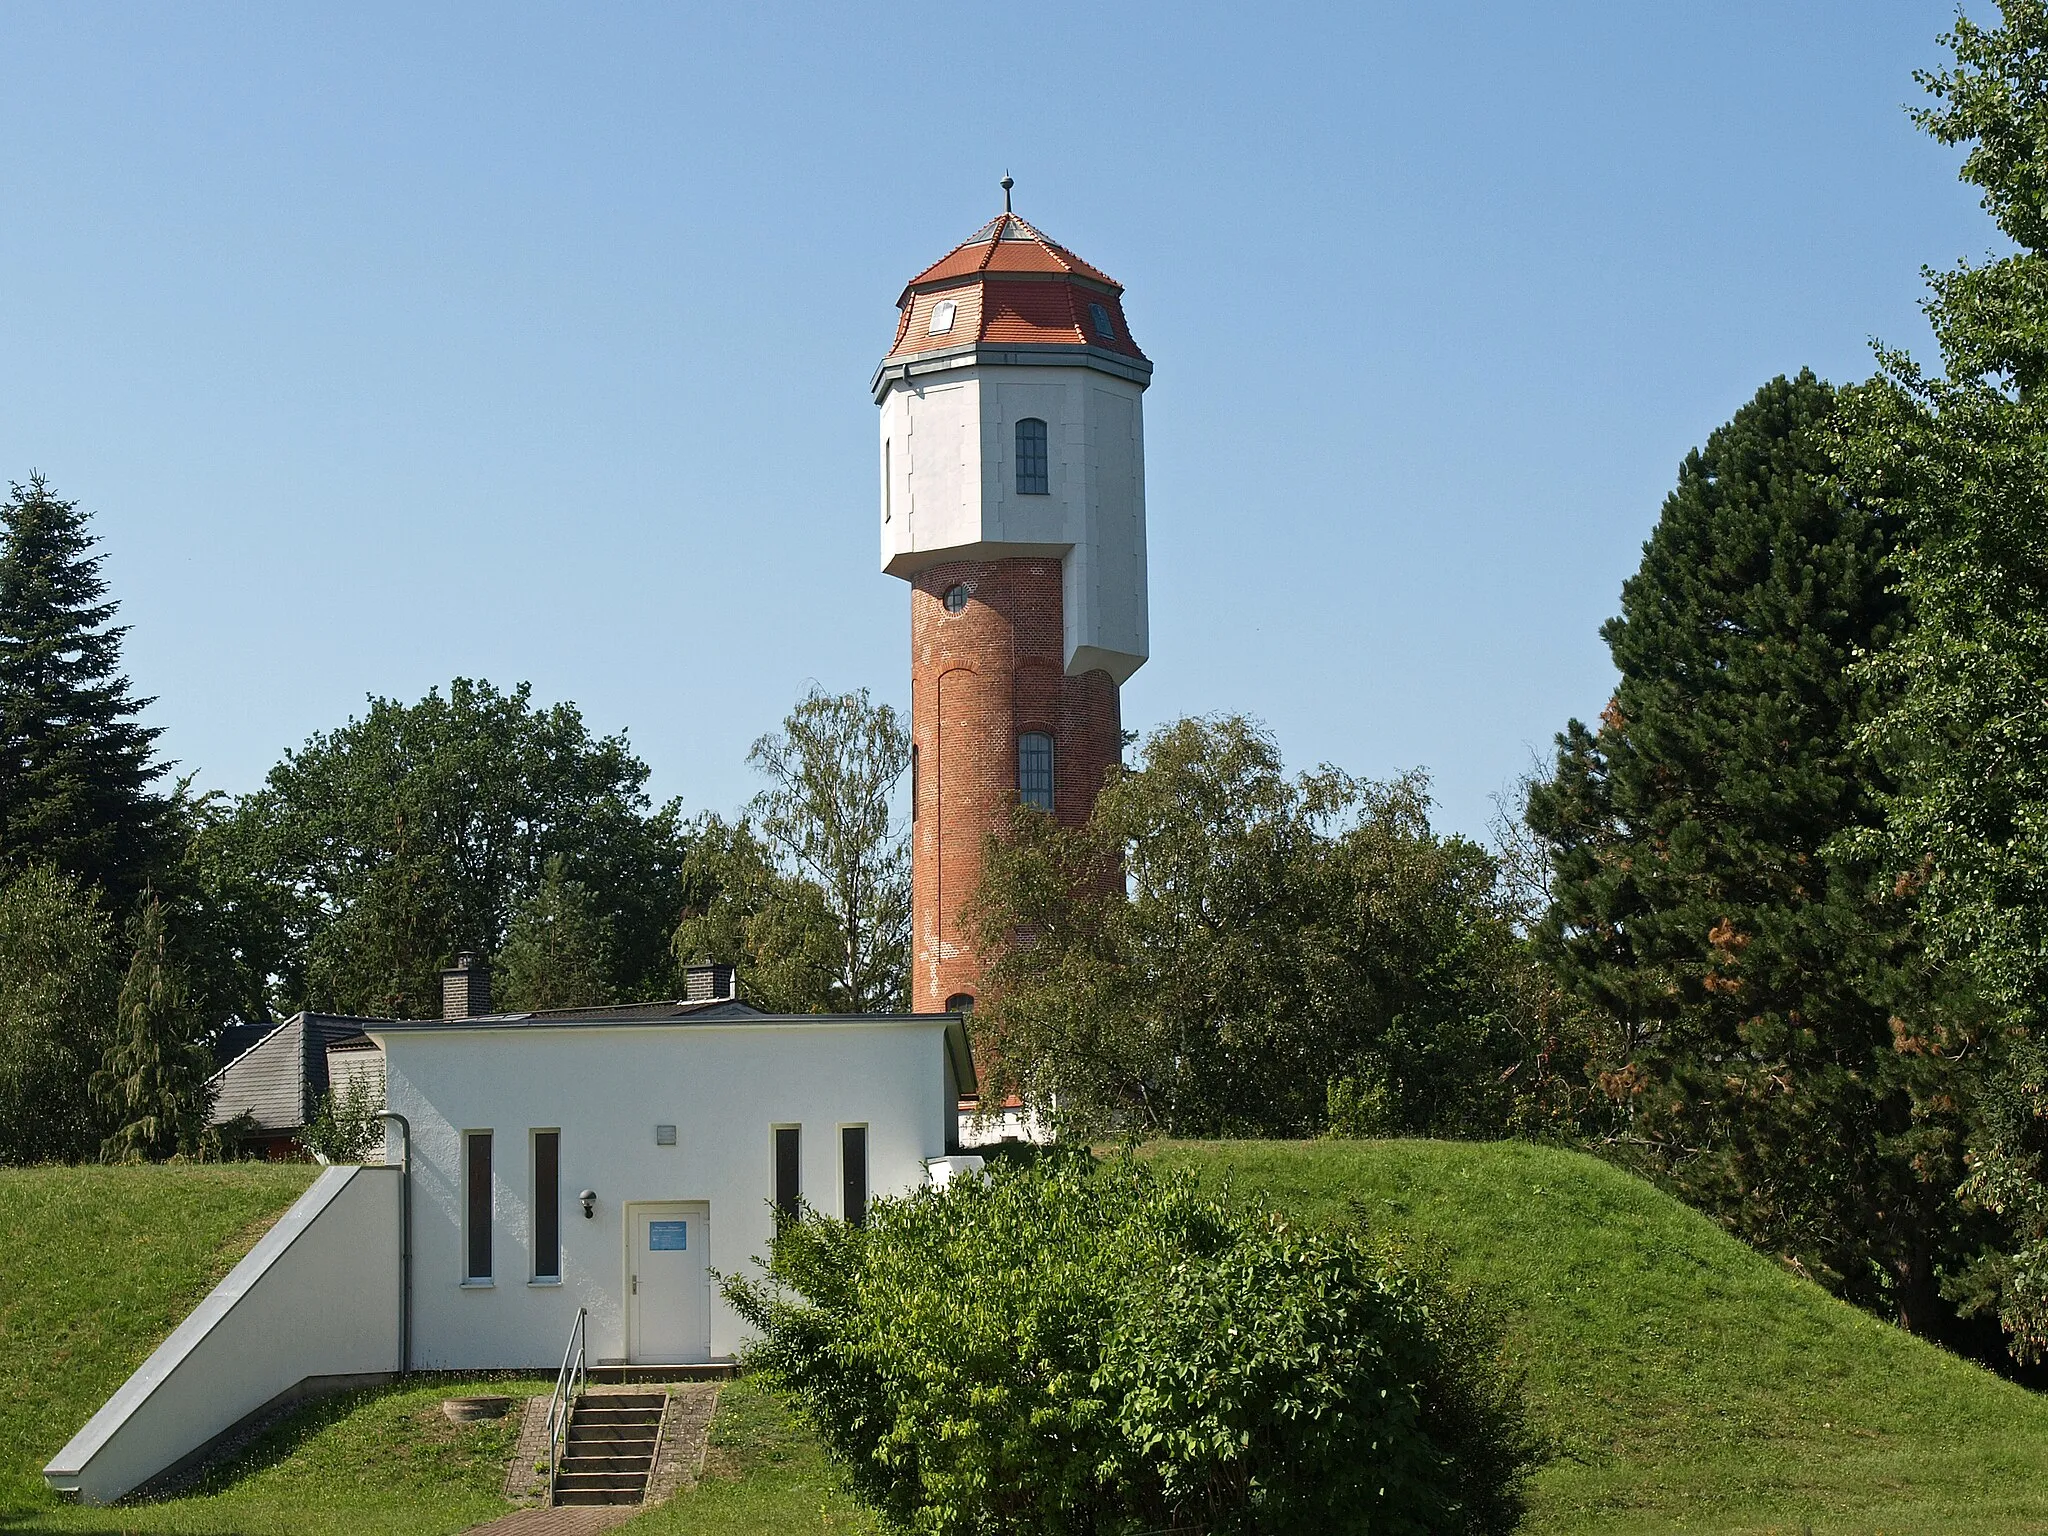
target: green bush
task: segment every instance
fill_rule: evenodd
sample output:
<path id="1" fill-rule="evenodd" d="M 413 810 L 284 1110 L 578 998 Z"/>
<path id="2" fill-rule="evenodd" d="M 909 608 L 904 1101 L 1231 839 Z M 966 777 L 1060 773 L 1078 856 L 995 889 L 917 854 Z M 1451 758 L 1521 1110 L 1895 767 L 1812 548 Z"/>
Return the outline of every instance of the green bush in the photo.
<path id="1" fill-rule="evenodd" d="M 902 1527 L 934 1536 L 1134 1536 L 1141 1533 L 1486 1533 L 1510 1531 L 1521 1513 L 1520 1480 L 1532 1452 L 1517 1380 L 1501 1368 L 1498 1331 L 1470 1299 L 1359 1230 L 1303 1231 L 1270 1216 L 1243 1216 L 1136 1162 L 1068 1155 L 877 1203 L 864 1229 L 810 1216 L 781 1230 L 763 1279 L 726 1278 L 724 1292 L 760 1335 L 749 1364 L 787 1392 L 847 1469 L 856 1495 Z"/>

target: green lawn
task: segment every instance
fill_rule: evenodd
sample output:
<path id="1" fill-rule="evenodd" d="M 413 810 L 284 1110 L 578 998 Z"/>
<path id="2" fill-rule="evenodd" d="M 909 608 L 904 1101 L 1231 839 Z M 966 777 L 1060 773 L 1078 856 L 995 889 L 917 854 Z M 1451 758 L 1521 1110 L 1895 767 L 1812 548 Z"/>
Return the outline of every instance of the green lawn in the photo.
<path id="1" fill-rule="evenodd" d="M 38 1471 L 312 1180 L 317 1169 L 302 1165 L 241 1165 L 0 1170 L 0 1445 L 0 1519 L 51 1504 Z"/>
<path id="2" fill-rule="evenodd" d="M 1669 1532 L 1958 1533 L 2048 1532 L 2048 1403 L 1825 1297 L 1645 1185 L 1589 1157 L 1520 1145 L 1325 1143 L 1168 1144 L 1147 1150 L 1164 1165 L 1311 1221 L 1363 1219 L 1438 1243 L 1456 1273 L 1481 1283 L 1510 1308 L 1537 1415 L 1555 1453 L 1533 1482 L 1532 1536 Z M 108 1511 L 62 1507 L 43 1490 L 36 1470 L 306 1182 L 307 1168 L 55 1169 L 0 1174 L 0 1507 L 0 1530 L 334 1536 L 347 1532 L 451 1533 L 496 1515 L 513 1423 L 450 1427 L 436 1409 L 451 1385 L 433 1380 L 331 1400 L 290 1419 L 188 1496 Z M 706 1482 L 625 1529 L 696 1536 L 877 1532 L 838 1490 L 833 1470 L 769 1392 L 743 1381 L 722 1394 Z"/>
<path id="3" fill-rule="evenodd" d="M 1642 1532 L 1995 1533 L 2048 1531 L 2048 1402 L 1830 1298 L 1640 1181 L 1584 1155 L 1522 1145 L 1323 1143 L 1172 1144 L 1151 1149 L 1158 1162 L 1308 1220 L 1343 1219 L 1356 1208 L 1369 1222 L 1440 1242 L 1454 1272 L 1483 1285 L 1510 1307 L 1539 1422 L 1557 1450 L 1534 1480 L 1530 1532 L 1617 1535 Z"/>
<path id="4" fill-rule="evenodd" d="M 176 1498 L 105 1509 L 49 1503 L 0 1527 L 8 1531 L 234 1536 L 418 1536 L 461 1531 L 509 1511 L 501 1490 L 518 1432 L 518 1416 L 466 1425 L 451 1424 L 439 1410 L 442 1398 L 480 1391 L 475 1377 L 453 1382 L 424 1376 L 402 1388 L 349 1393 L 319 1401 L 281 1423 L 201 1485 Z M 520 1396 L 549 1390 L 553 1380 L 507 1377 L 487 1389 Z"/>

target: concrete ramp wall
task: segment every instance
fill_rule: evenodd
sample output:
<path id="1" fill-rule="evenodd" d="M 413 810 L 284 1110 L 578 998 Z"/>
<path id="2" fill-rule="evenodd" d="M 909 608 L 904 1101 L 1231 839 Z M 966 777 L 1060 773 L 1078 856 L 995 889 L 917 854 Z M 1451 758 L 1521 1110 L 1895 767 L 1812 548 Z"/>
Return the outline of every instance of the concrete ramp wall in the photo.
<path id="1" fill-rule="evenodd" d="M 92 1504 L 110 1503 L 191 1457 L 257 1410 L 292 1393 L 310 1378 L 374 1375 L 399 1370 L 401 1173 L 393 1167 L 329 1167 L 44 1469 L 49 1486 Z"/>

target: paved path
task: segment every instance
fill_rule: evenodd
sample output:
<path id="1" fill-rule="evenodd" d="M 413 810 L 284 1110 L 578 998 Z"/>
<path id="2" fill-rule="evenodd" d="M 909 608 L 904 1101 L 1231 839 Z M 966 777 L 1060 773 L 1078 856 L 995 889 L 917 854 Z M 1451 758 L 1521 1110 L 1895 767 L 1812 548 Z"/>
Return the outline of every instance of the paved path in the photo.
<path id="1" fill-rule="evenodd" d="M 518 1511 L 485 1525 L 473 1528 L 466 1536 L 594 1536 L 644 1512 L 645 1505 L 569 1506 Z"/>

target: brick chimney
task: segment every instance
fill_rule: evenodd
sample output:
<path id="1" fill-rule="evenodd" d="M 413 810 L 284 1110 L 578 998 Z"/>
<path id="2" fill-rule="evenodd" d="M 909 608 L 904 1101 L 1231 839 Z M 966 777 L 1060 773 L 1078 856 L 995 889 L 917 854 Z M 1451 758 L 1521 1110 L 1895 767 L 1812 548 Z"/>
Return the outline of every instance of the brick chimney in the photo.
<path id="1" fill-rule="evenodd" d="M 735 968 L 729 964 L 704 961 L 686 965 L 683 970 L 684 988 L 682 999 L 685 1003 L 736 999 Z"/>
<path id="2" fill-rule="evenodd" d="M 489 969 L 487 963 L 469 954 L 457 956 L 455 967 L 441 971 L 442 1015 L 444 1022 L 488 1015 L 492 1011 Z"/>

